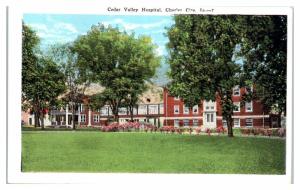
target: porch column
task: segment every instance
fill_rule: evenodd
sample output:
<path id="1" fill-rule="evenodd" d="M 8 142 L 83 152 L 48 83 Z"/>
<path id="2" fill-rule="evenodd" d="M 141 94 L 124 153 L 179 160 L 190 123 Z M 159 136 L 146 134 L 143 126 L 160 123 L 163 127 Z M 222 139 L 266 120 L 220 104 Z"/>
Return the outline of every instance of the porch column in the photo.
<path id="1" fill-rule="evenodd" d="M 68 105 L 67 103 L 65 113 L 65 118 L 66 126 L 68 126 L 68 108 L 69 110 Z"/>
<path id="2" fill-rule="evenodd" d="M 89 107 L 88 114 L 88 126 L 91 126 L 91 109 Z"/>
<path id="3" fill-rule="evenodd" d="M 78 124 L 80 127 L 81 117 L 81 103 L 78 107 Z"/>

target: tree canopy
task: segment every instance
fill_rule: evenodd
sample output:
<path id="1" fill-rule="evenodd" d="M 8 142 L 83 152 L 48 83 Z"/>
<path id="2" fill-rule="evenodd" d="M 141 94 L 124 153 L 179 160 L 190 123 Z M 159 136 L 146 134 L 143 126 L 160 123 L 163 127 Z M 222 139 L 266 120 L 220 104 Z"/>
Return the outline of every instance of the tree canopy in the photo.
<path id="1" fill-rule="evenodd" d="M 286 82 L 287 78 L 287 16 L 278 15 L 274 16 L 258 16 L 246 17 L 247 27 L 244 28 L 245 35 L 245 39 L 241 47 L 241 53 L 244 58 L 244 70 L 250 80 L 251 78 L 257 86 L 256 91 L 257 97 L 262 101 L 266 109 L 269 110 L 273 109 L 281 115 L 281 113 L 286 114 L 286 93 L 287 87 Z"/>
<path id="2" fill-rule="evenodd" d="M 32 30 L 27 26 L 23 24 L 23 33 L 22 44 L 23 42 L 22 51 L 23 55 L 22 60 L 22 96 L 23 108 L 26 112 L 29 108 L 35 115 L 35 125 L 44 127 L 43 122 L 44 117 L 45 113 L 51 106 L 55 104 L 58 96 L 65 91 L 65 79 L 64 75 L 60 70 L 57 64 L 47 57 L 38 53 L 39 51 L 38 47 L 39 39 L 33 30 Z"/>
<path id="3" fill-rule="evenodd" d="M 133 106 L 137 101 L 136 96 L 145 90 L 146 86 L 145 83 L 155 75 L 156 70 L 160 63 L 160 58 L 155 54 L 156 46 L 152 43 L 151 38 L 144 36 L 139 36 L 137 39 L 134 34 L 129 34 L 120 31 L 116 28 L 108 27 L 100 24 L 92 27 L 85 35 L 80 36 L 74 43 L 72 50 L 77 55 L 77 59 L 81 72 L 85 73 L 88 79 L 92 82 L 96 82 L 105 88 L 103 93 L 96 98 L 91 98 L 95 100 L 102 100 L 109 104 L 111 108 L 116 120 L 118 120 L 118 107 L 126 102 Z"/>

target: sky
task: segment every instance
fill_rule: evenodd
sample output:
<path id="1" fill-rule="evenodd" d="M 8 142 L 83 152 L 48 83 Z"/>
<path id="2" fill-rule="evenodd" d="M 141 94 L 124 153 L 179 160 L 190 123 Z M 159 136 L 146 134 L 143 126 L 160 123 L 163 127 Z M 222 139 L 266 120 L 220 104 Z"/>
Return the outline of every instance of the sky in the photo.
<path id="1" fill-rule="evenodd" d="M 166 33 L 166 27 L 170 27 L 174 22 L 171 16 L 140 16 L 104 15 L 82 15 L 60 14 L 25 14 L 23 19 L 25 24 L 29 25 L 37 34 L 41 40 L 41 49 L 45 50 L 50 44 L 63 43 L 74 41 L 79 35 L 83 35 L 94 25 L 101 23 L 107 26 L 110 25 L 114 27 L 117 27 L 121 30 L 129 33 L 134 32 L 136 36 L 143 35 L 147 35 L 151 37 L 154 44 L 158 45 L 157 54 L 164 57 L 168 55 L 165 46 L 169 39 L 163 34 Z M 157 72 L 157 77 L 154 81 L 159 85 L 166 83 L 167 79 L 165 75 L 168 68 L 168 66 L 162 58 L 161 68 Z"/>

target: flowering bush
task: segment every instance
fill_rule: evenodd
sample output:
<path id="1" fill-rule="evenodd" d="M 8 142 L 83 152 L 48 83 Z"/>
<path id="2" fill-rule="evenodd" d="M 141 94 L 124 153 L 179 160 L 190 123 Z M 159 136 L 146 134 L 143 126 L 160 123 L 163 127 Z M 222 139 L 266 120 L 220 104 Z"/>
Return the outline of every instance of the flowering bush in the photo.
<path id="1" fill-rule="evenodd" d="M 216 128 L 216 131 L 218 134 L 223 133 L 224 135 L 225 131 L 225 128 L 222 126 L 220 126 Z"/>
<path id="2" fill-rule="evenodd" d="M 194 130 L 197 132 L 195 133 L 199 135 L 201 131 L 201 127 L 198 127 Z"/>
<path id="3" fill-rule="evenodd" d="M 176 134 L 182 134 L 183 133 L 183 129 L 179 128 L 177 128 L 174 130 L 178 133 Z"/>
<path id="4" fill-rule="evenodd" d="M 211 129 L 210 128 L 206 128 L 205 131 L 208 135 L 209 137 L 211 134 Z"/>
<path id="5" fill-rule="evenodd" d="M 161 133 L 162 132 L 169 133 L 174 133 L 175 131 L 175 130 L 174 126 L 164 126 L 160 128 Z"/>

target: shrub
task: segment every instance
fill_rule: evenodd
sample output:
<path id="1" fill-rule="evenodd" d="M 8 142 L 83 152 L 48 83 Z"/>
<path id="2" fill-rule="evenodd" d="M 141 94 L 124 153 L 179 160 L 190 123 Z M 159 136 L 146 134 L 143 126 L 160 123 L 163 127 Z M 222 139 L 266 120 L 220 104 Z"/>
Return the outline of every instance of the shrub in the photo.
<path id="1" fill-rule="evenodd" d="M 206 128 L 205 131 L 208 135 L 209 137 L 211 134 L 211 129 L 210 128 Z"/>
<path id="2" fill-rule="evenodd" d="M 250 135 L 251 131 L 249 128 L 242 128 L 240 129 L 241 133 L 241 134 L 246 135 Z"/>
<path id="3" fill-rule="evenodd" d="M 178 134 L 182 134 L 183 133 L 183 129 L 181 128 L 176 128 L 175 130 Z"/>
<path id="4" fill-rule="evenodd" d="M 280 137 L 284 137 L 286 134 L 286 129 L 284 128 L 279 128 L 278 131 L 278 136 Z"/>
<path id="5" fill-rule="evenodd" d="M 216 132 L 220 135 L 220 133 L 223 133 L 224 135 L 225 130 L 223 126 L 220 126 L 216 128 Z"/>
<path id="6" fill-rule="evenodd" d="M 201 131 L 201 127 L 197 127 L 195 130 L 197 135 L 199 135 Z"/>
<path id="7" fill-rule="evenodd" d="M 260 129 L 256 128 L 253 128 L 252 131 L 253 135 L 255 136 L 260 134 Z"/>

